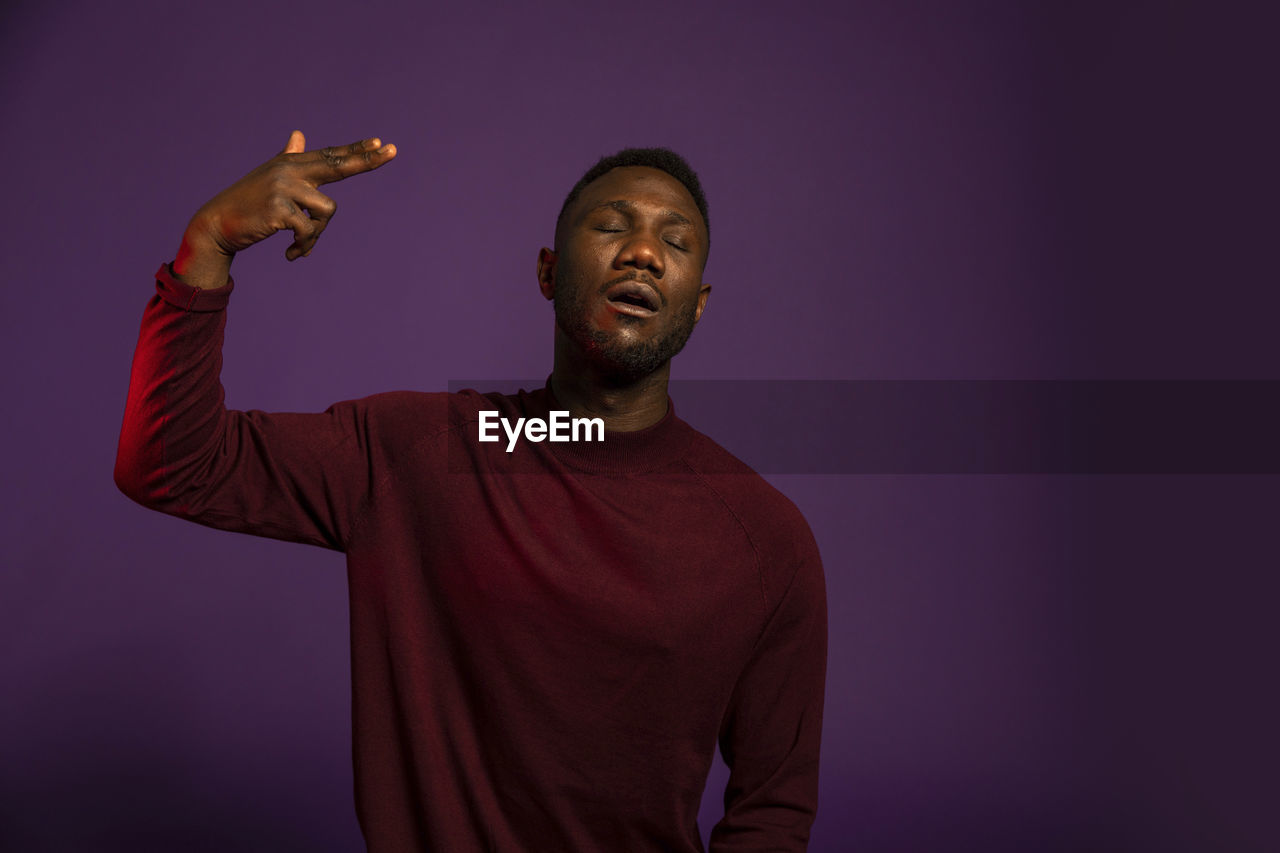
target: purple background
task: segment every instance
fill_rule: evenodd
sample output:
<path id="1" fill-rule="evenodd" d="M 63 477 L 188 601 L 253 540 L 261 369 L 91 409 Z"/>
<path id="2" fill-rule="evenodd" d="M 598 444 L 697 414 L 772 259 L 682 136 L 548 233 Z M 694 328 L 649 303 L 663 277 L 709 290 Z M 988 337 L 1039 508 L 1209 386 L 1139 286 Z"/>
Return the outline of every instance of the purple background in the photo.
<path id="1" fill-rule="evenodd" d="M 1275 29 L 1223 4 L 938 3 L 815 4 L 337 4 L 6 3 L 0 40 L 0 103 L 7 140 L 3 216 L 3 582 L 0 597 L 0 848 L 8 850 L 359 849 L 351 792 L 348 636 L 342 556 L 317 549 L 228 535 L 141 510 L 117 492 L 110 477 L 137 327 L 156 266 L 171 258 L 189 215 L 210 196 L 280 149 L 295 126 L 316 146 L 379 135 L 400 149 L 386 169 L 330 187 L 341 210 L 310 259 L 287 265 L 281 235 L 237 258 L 223 378 L 232 407 L 303 411 L 394 387 L 439 390 L 458 377 L 544 375 L 550 370 L 551 310 L 537 293 L 533 266 L 566 190 L 595 158 L 627 145 L 666 144 L 684 153 L 705 180 L 714 231 L 709 308 L 673 375 L 717 379 L 1277 379 Z M 1257 476 L 826 476 L 771 476 L 807 515 L 825 555 L 832 640 L 816 850 L 1263 849 L 1273 837 L 1277 781 L 1275 623 L 1277 478 Z M 711 779 L 701 827 L 713 823 L 724 774 Z"/>

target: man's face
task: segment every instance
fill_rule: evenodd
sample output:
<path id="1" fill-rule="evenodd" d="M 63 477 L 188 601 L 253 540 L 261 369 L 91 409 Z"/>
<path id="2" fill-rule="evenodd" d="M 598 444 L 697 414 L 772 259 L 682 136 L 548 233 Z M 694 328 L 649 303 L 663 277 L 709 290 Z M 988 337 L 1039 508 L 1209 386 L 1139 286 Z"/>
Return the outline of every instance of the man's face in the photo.
<path id="1" fill-rule="evenodd" d="M 566 212 L 557 233 L 557 252 L 540 254 L 538 275 L 544 296 L 554 299 L 557 326 L 604 374 L 633 381 L 659 369 L 684 346 L 705 306 L 710 286 L 700 282 L 708 250 L 707 228 L 687 188 L 665 172 L 647 167 L 618 167 L 589 184 Z"/>

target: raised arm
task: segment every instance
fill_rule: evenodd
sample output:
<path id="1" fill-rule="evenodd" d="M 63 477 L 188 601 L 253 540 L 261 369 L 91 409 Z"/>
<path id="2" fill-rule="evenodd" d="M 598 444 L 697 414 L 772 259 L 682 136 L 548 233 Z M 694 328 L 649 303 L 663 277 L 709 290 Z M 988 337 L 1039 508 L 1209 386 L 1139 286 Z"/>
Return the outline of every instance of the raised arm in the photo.
<path id="1" fill-rule="evenodd" d="M 377 167 L 394 157 L 395 149 L 372 139 L 337 148 L 305 153 L 302 133 L 294 131 L 285 150 L 203 205 L 188 225 L 176 262 L 157 271 L 157 292 L 146 307 L 132 369 L 128 398 L 115 466 L 115 482 L 125 494 L 145 506 L 216 527 L 343 549 L 351 532 L 351 526 L 371 486 L 369 401 L 341 403 L 318 415 L 227 411 L 219 378 L 226 303 L 233 286 L 228 274 L 234 254 L 280 230 L 292 229 L 295 239 L 285 254 L 291 260 L 309 253 L 335 211 L 335 204 L 316 187 Z"/>

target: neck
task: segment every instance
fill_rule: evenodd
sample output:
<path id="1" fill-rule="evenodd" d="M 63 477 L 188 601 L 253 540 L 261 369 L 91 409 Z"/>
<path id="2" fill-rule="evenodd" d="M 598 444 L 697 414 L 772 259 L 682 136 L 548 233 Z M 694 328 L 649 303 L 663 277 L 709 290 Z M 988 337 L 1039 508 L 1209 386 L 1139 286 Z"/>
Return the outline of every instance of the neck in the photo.
<path id="1" fill-rule="evenodd" d="M 551 389 L 559 403 L 568 408 L 572 417 L 600 417 L 607 431 L 636 431 L 652 426 L 666 415 L 668 407 L 667 389 L 670 370 L 669 361 L 653 372 L 637 379 L 623 379 L 601 372 L 598 367 L 588 362 L 581 350 L 565 338 L 557 327 L 554 364 L 551 380 Z"/>

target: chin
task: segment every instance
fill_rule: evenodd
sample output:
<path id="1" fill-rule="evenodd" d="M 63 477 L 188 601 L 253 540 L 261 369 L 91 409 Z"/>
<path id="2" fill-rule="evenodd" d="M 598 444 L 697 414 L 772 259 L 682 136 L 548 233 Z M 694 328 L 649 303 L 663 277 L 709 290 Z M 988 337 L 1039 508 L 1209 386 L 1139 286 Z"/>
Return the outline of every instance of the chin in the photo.
<path id="1" fill-rule="evenodd" d="M 603 318 L 579 306 L 572 306 L 558 300 L 556 304 L 556 322 L 563 334 L 578 345 L 601 374 L 621 382 L 633 382 L 661 369 L 682 349 L 692 333 L 695 322 L 693 310 L 669 317 L 670 326 L 658 328 L 657 317 L 633 320 L 608 310 Z M 642 333 L 649 328 L 654 329 L 648 336 Z"/>
<path id="2" fill-rule="evenodd" d="M 669 335 L 624 343 L 618 340 L 618 335 L 606 332 L 595 332 L 591 337 L 588 351 L 602 373 L 609 376 L 630 381 L 638 380 L 663 368 L 683 347 L 688 335 Z"/>

